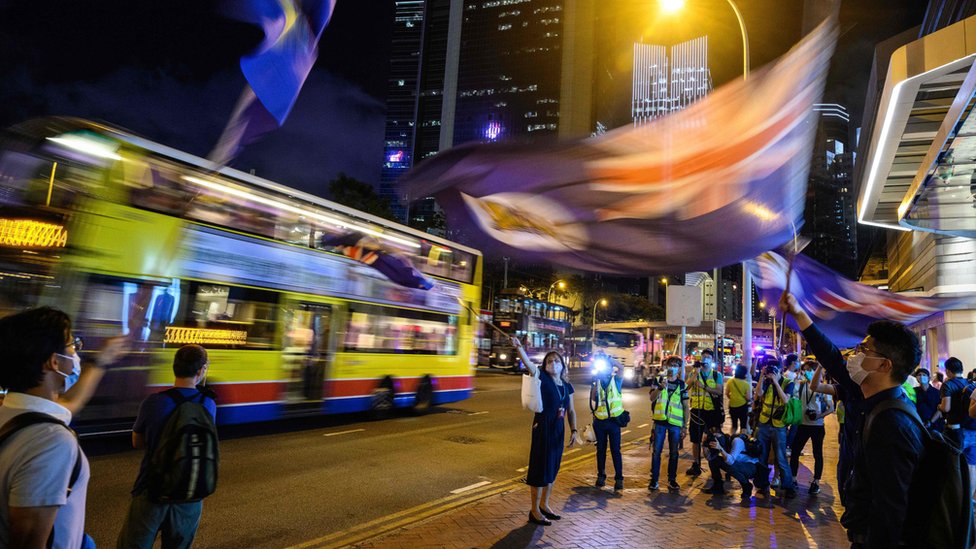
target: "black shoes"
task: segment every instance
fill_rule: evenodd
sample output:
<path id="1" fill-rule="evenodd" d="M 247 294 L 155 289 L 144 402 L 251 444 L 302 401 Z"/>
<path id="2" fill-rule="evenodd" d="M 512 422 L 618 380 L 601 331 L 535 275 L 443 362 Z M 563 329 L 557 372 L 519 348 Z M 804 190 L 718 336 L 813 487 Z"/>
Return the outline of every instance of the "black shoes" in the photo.
<path id="1" fill-rule="evenodd" d="M 701 490 L 704 493 L 714 495 L 724 495 L 726 492 L 723 486 L 722 486 L 720 482 L 715 484 L 709 488 Z"/>
<path id="2" fill-rule="evenodd" d="M 538 525 L 547 526 L 552 525 L 551 521 L 544 518 L 540 519 L 536 519 L 530 510 L 528 517 L 528 522 Z"/>
<path id="3" fill-rule="evenodd" d="M 547 511 L 543 509 L 540 509 L 540 511 L 544 517 L 545 517 L 550 520 L 556 521 L 561 519 L 561 516 L 557 514 Z"/>
<path id="4" fill-rule="evenodd" d="M 622 491 L 624 488 L 624 484 L 623 480 L 615 480 L 613 491 L 616 492 Z"/>
<path id="5" fill-rule="evenodd" d="M 678 491 L 680 488 L 676 481 L 674 480 L 669 480 L 667 487 L 668 487 L 669 491 Z"/>
<path id="6" fill-rule="evenodd" d="M 659 483 L 656 481 L 651 481 L 648 486 L 648 490 L 653 492 L 654 491 L 658 491 L 659 489 Z"/>
<path id="7" fill-rule="evenodd" d="M 686 475 L 689 476 L 696 477 L 702 474 L 702 469 L 700 464 L 694 464 L 686 471 Z"/>
<path id="8" fill-rule="evenodd" d="M 818 480 L 813 480 L 807 492 L 811 495 L 815 495 L 820 493 L 820 489 L 819 482 Z"/>
<path id="9" fill-rule="evenodd" d="M 598 475 L 595 485 L 597 487 L 604 487 L 606 483 L 606 476 L 604 475 Z"/>

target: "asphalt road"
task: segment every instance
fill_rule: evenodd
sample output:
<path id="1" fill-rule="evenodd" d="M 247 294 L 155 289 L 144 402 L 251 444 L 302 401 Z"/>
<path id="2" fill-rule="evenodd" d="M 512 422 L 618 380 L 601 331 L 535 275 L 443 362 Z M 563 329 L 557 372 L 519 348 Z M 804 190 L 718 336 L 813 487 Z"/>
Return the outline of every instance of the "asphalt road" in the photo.
<path id="1" fill-rule="evenodd" d="M 239 427 L 222 431 L 219 490 L 206 500 L 195 548 L 287 547 L 333 534 L 481 485 L 509 480 L 523 474 L 528 458 L 531 414 L 520 407 L 520 376 L 478 372 L 472 399 L 431 410 L 421 415 L 400 414 L 384 420 L 373 420 L 360 416 L 344 416 Z M 113 546 L 128 507 L 129 494 L 142 454 L 126 448 L 126 437 L 82 441 L 91 460 L 92 481 L 89 487 L 86 529 L 101 547 Z M 649 434 L 650 410 L 646 389 L 624 389 L 625 406 L 634 418 L 624 439 L 625 443 Z M 574 370 L 573 378 L 580 429 L 592 420 L 586 401 L 589 380 L 583 370 Z M 565 455 L 564 460 L 595 453 L 592 445 Z"/>

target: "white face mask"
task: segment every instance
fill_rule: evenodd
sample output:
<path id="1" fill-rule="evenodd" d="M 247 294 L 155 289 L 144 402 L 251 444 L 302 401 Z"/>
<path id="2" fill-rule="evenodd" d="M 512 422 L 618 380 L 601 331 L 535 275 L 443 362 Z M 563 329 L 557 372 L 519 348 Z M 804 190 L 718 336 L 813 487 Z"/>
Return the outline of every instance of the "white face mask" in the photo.
<path id="1" fill-rule="evenodd" d="M 796 372 L 792 371 L 788 371 L 784 373 L 784 378 L 785 378 L 790 381 L 791 381 L 795 380 L 797 376 Z"/>
<path id="2" fill-rule="evenodd" d="M 859 385 L 861 385 L 871 372 L 864 369 L 862 365 L 866 356 L 862 351 L 848 358 L 847 363 L 847 370 L 852 380 Z"/>
<path id="3" fill-rule="evenodd" d="M 62 391 L 62 394 L 66 393 L 77 381 L 79 379 L 81 371 L 81 365 L 80 356 L 76 353 L 70 356 L 57 353 L 55 355 L 58 359 L 59 363 L 63 360 L 68 360 L 72 362 L 72 370 L 70 374 L 66 374 L 60 371 L 60 369 L 56 369 L 55 372 L 64 378 L 64 387 Z"/>

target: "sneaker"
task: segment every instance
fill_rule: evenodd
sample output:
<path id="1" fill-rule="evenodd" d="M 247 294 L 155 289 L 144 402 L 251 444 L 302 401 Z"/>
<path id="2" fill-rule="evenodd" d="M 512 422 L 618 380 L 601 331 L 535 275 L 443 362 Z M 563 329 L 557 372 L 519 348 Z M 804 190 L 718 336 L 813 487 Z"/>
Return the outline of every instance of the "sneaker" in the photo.
<path id="1" fill-rule="evenodd" d="M 596 487 L 604 487 L 606 483 L 606 476 L 604 475 L 598 475 L 595 484 Z"/>
<path id="2" fill-rule="evenodd" d="M 674 480 L 670 480 L 667 486 L 670 491 L 678 491 L 680 488 L 676 481 Z"/>
<path id="3" fill-rule="evenodd" d="M 775 489 L 780 487 L 780 481 L 778 477 L 774 477 L 772 481 L 770 483 L 770 488 L 771 488 Z"/>
<path id="4" fill-rule="evenodd" d="M 659 483 L 656 481 L 651 481 L 648 486 L 648 490 L 651 491 L 658 491 L 659 489 Z"/>
<path id="5" fill-rule="evenodd" d="M 767 486 L 768 487 L 757 488 L 756 490 L 756 494 L 757 496 L 761 496 L 768 497 L 770 493 L 769 487 Z"/>
<path id="6" fill-rule="evenodd" d="M 747 499 L 751 497 L 753 490 L 753 486 L 751 482 L 747 481 L 741 485 L 742 493 L 742 498 Z"/>
<path id="7" fill-rule="evenodd" d="M 808 490 L 808 494 L 815 495 L 820 493 L 820 489 L 819 482 L 818 480 L 813 480 Z"/>
<path id="8" fill-rule="evenodd" d="M 723 486 L 719 483 L 715 483 L 714 485 L 708 488 L 702 490 L 702 494 L 703 493 L 714 495 L 724 495 L 726 492 Z"/>
<path id="9" fill-rule="evenodd" d="M 624 483 L 622 479 L 620 480 L 615 480 L 613 491 L 616 492 L 622 491 L 624 488 Z"/>
<path id="10" fill-rule="evenodd" d="M 694 477 L 698 476 L 702 474 L 702 469 L 700 464 L 694 464 L 686 471 L 686 475 Z"/>
<path id="11" fill-rule="evenodd" d="M 797 490 L 794 488 L 790 488 L 786 490 L 783 497 L 786 499 L 792 499 L 796 497 L 797 495 Z"/>

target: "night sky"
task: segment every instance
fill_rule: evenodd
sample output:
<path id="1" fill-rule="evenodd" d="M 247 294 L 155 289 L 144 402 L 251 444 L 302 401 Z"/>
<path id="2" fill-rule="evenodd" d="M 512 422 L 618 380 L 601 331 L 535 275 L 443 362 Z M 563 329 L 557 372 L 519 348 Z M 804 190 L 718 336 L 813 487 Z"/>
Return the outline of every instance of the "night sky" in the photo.
<path id="1" fill-rule="evenodd" d="M 178 149 L 205 156 L 215 144 L 245 83 L 238 66 L 239 58 L 261 39 L 257 29 L 220 17 L 214 0 L 0 0 L 0 127 L 42 115 L 70 115 L 108 122 Z M 378 181 L 383 147 L 384 102 L 393 16 L 393 0 L 340 0 L 320 45 L 320 56 L 285 126 L 246 149 L 232 166 L 323 196 L 327 183 L 340 171 L 374 184 Z M 874 44 L 921 22 L 925 2 L 906 0 L 862 0 L 844 2 L 841 15 L 841 37 L 826 98 L 846 103 L 859 120 Z M 783 53 L 799 35 L 798 0 L 740 0 L 750 34 L 753 69 Z M 712 57 L 715 86 L 738 76 L 741 69 L 741 46 L 736 45 Z M 730 27 L 710 39 L 713 48 L 737 28 L 731 11 L 721 24 Z M 688 0 L 714 6 L 716 14 L 725 0 Z M 600 0 L 645 4 L 631 0 Z"/>

